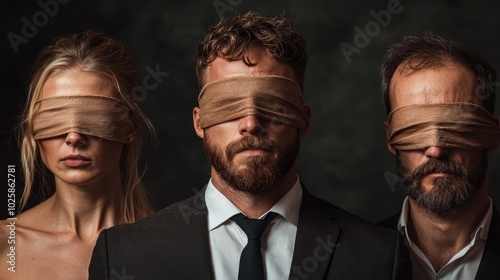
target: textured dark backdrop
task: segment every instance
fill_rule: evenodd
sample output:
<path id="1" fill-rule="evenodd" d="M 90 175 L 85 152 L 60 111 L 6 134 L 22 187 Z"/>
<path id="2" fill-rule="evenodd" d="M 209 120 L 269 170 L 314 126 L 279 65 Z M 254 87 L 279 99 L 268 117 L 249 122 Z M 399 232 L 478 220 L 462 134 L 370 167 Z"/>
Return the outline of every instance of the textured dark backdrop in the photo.
<path id="1" fill-rule="evenodd" d="M 485 56 L 495 68 L 500 66 L 499 12 L 500 4 L 493 1 L 443 1 L 436 3 L 429 1 L 263 1 L 242 0 L 192 1 L 94 1 L 70 0 L 47 13 L 40 3 L 58 3 L 53 0 L 5 2 L 1 13 L 1 63 L 0 84 L 2 95 L 1 110 L 0 167 L 6 172 L 7 164 L 16 164 L 19 172 L 19 157 L 12 131 L 26 94 L 30 68 L 38 52 L 55 37 L 92 28 L 122 41 L 135 56 L 141 70 L 141 77 L 148 75 L 148 67 L 170 73 L 151 90 L 140 104 L 156 126 L 160 145 L 156 147 L 150 144 L 145 147 L 143 162 L 147 167 L 144 178 L 155 205 L 160 208 L 191 195 L 205 184 L 209 177 L 209 166 L 202 152 L 201 143 L 192 129 L 191 113 L 197 99 L 197 86 L 194 67 L 196 46 L 208 26 L 216 23 L 221 15 L 226 17 L 252 10 L 268 15 L 284 14 L 295 23 L 297 29 L 309 42 L 310 60 L 306 74 L 305 101 L 313 107 L 312 129 L 302 142 L 298 163 L 300 177 L 312 193 L 374 222 L 399 210 L 403 194 L 386 182 L 386 175 L 394 171 L 394 157 L 386 150 L 384 126 L 385 114 L 380 89 L 379 69 L 384 52 L 390 44 L 400 41 L 404 35 L 430 30 L 449 37 L 466 47 Z M 488 177 L 491 197 L 500 204 L 499 175 L 500 153 L 496 151 L 491 154 Z M 356 47 L 354 40 L 357 29 L 365 30 L 367 26 L 370 37 L 347 60 L 340 47 L 341 42 Z M 376 23 L 374 15 L 387 8 L 396 5 L 390 18 L 381 23 Z M 7 37 L 11 31 L 27 40 L 18 45 L 18 53 Z M 0 192 L 0 218 L 6 218 L 7 191 Z M 36 30 L 24 36 L 22 30 L 27 21 L 35 24 Z M 18 199 L 21 193 L 21 177 L 18 172 L 17 188 Z"/>

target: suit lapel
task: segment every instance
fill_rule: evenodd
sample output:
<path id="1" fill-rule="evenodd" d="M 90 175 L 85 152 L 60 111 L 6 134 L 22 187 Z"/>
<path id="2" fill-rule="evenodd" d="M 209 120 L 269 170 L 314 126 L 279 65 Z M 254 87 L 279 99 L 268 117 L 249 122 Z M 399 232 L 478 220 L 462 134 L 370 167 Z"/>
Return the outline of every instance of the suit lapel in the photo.
<path id="1" fill-rule="evenodd" d="M 332 223 L 332 218 L 318 207 L 318 202 L 321 202 L 310 194 L 304 189 L 300 212 L 296 238 L 290 275 L 290 279 L 323 279 L 326 273 L 337 244 L 340 230 L 339 227 Z"/>
<path id="2" fill-rule="evenodd" d="M 488 237 L 478 270 L 476 275 L 475 280 L 492 279 L 493 276 L 498 277 L 498 270 L 497 268 L 500 263 L 500 214 L 494 206 L 493 212 L 492 219 L 489 230 Z"/>

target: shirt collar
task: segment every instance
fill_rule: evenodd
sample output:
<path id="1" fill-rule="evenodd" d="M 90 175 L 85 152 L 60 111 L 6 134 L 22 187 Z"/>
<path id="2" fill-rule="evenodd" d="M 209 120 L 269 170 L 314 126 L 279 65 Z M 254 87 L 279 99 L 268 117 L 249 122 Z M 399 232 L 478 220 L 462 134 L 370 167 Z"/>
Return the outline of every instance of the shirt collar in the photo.
<path id="1" fill-rule="evenodd" d="M 225 222 L 231 217 L 237 214 L 242 213 L 240 209 L 236 206 L 214 186 L 211 179 L 209 180 L 205 193 L 205 200 L 208 211 L 208 222 L 209 230 L 212 230 L 218 227 Z M 295 226 L 297 226 L 300 206 L 303 192 L 298 176 L 292 187 L 275 205 L 260 217 L 260 220 L 267 215 L 270 211 L 277 213 Z"/>
<path id="2" fill-rule="evenodd" d="M 477 239 L 487 240 L 490 224 L 492 219 L 493 209 L 493 204 L 491 198 L 489 198 L 489 206 L 485 214 L 481 220 L 475 231 L 471 234 L 471 239 L 472 245 Z M 398 230 L 402 235 L 406 237 L 408 243 L 412 248 L 412 242 L 407 231 L 408 226 L 408 216 L 409 208 L 408 195 L 404 200 L 402 210 L 398 224 Z"/>
<path id="3" fill-rule="evenodd" d="M 487 240 L 489 231 L 489 228 L 491 223 L 493 212 L 493 203 L 491 198 L 489 196 L 489 206 L 485 214 L 481 220 L 475 232 L 475 234 L 471 235 L 471 238 L 478 239 Z"/>
<path id="4" fill-rule="evenodd" d="M 405 238 L 408 243 L 409 246 L 412 247 L 412 243 L 407 230 L 408 226 L 408 209 L 409 205 L 408 200 L 408 196 L 404 199 L 403 203 L 402 210 L 398 223 L 398 230 Z"/>

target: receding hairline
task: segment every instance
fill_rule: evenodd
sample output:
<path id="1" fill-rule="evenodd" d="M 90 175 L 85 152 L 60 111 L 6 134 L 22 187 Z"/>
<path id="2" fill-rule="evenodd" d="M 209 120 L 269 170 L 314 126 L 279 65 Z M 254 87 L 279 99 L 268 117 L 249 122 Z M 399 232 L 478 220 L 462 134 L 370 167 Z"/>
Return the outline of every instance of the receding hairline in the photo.
<path id="1" fill-rule="evenodd" d="M 403 78 L 408 77 L 420 72 L 430 70 L 434 70 L 459 68 L 463 71 L 468 73 L 472 77 L 474 90 L 479 84 L 478 77 L 471 68 L 461 61 L 445 55 L 443 55 L 442 58 L 433 60 L 433 62 L 422 67 L 415 67 L 415 64 L 419 65 L 420 63 L 418 58 L 409 58 L 400 63 L 395 70 L 388 84 L 387 93 L 391 108 L 393 110 L 394 94 L 393 89 L 395 85 L 395 78 Z M 484 107 L 485 104 L 483 100 L 480 105 Z M 471 96 L 474 96 L 475 91 L 471 92 Z"/>

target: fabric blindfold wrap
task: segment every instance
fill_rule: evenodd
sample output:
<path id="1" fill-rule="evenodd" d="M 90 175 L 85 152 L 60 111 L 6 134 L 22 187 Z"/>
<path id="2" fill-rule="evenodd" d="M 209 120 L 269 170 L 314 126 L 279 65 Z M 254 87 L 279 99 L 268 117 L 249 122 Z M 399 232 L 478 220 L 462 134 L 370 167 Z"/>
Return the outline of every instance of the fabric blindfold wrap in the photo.
<path id="1" fill-rule="evenodd" d="M 124 102 L 115 98 L 101 96 L 85 95 L 76 95 L 74 96 L 59 96 L 38 100 L 35 104 L 33 122 L 34 136 L 36 140 L 44 139 L 59 136 L 70 132 L 74 132 L 97 137 L 112 141 L 127 143 L 131 143 L 126 134 L 131 130 L 133 125 L 128 116 L 128 110 L 123 110 L 123 108 L 128 108 Z"/>
<path id="2" fill-rule="evenodd" d="M 249 115 L 253 115 L 273 122 L 282 123 L 299 128 L 304 128 L 306 124 L 303 109 L 303 101 L 300 86 L 293 80 L 280 76 L 269 76 L 244 76 L 232 77 L 215 81 L 207 84 L 202 88 L 198 99 L 200 110 L 200 124 L 202 128 L 205 128 L 240 118 Z"/>
<path id="3" fill-rule="evenodd" d="M 490 148 L 500 143 L 500 128 L 498 118 L 492 115 L 486 110 L 480 106 L 470 103 L 440 103 L 436 104 L 423 104 L 406 106 L 395 109 L 389 114 L 388 125 L 388 143 L 398 150 L 415 150 L 422 149 L 432 146 L 437 146 L 447 148 L 455 148 L 473 150 L 481 150 Z"/>

